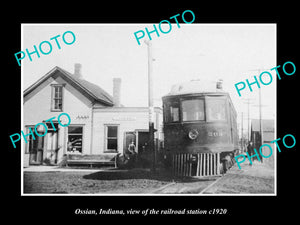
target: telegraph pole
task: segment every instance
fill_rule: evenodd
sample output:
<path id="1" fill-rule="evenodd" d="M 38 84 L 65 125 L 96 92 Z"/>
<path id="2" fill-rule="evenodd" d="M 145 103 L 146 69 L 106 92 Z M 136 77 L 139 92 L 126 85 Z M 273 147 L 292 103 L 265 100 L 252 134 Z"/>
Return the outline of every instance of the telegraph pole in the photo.
<path id="1" fill-rule="evenodd" d="M 264 138 L 263 129 L 262 114 L 262 107 L 268 106 L 266 105 L 262 105 L 261 98 L 261 90 L 259 90 L 259 103 L 258 105 L 254 105 L 252 106 L 259 107 L 259 118 L 260 124 L 259 122 L 260 126 L 260 145 L 263 145 Z M 261 162 L 263 162 L 263 158 L 261 156 Z"/>
<path id="2" fill-rule="evenodd" d="M 263 134 L 263 130 L 262 115 L 262 111 L 261 96 L 261 89 L 259 89 L 259 113 L 260 127 L 261 141 L 261 145 L 263 145 L 263 139 L 264 141 Z"/>
<path id="3" fill-rule="evenodd" d="M 262 115 L 262 111 L 261 96 L 261 88 L 259 88 L 259 119 L 260 135 L 260 145 L 263 145 L 263 130 Z M 249 70 L 252 71 L 257 71 L 259 74 L 260 76 L 261 72 L 261 71 L 265 70 L 261 68 L 259 69 Z"/>
<path id="4" fill-rule="evenodd" d="M 149 147 L 152 153 L 152 172 L 156 172 L 156 154 L 154 140 L 154 114 L 153 95 L 153 66 L 152 49 L 152 45 L 150 41 L 145 41 L 148 51 L 148 97 L 149 117 Z"/>
<path id="5" fill-rule="evenodd" d="M 244 152 L 244 148 L 243 137 L 243 112 L 240 114 L 242 114 L 241 119 L 241 148 L 242 152 Z"/>
<path id="6" fill-rule="evenodd" d="M 258 104 L 259 110 L 259 119 L 260 135 L 260 146 L 263 145 L 264 138 L 263 137 L 263 128 L 262 115 L 262 111 L 261 96 L 261 88 L 259 88 L 259 106 Z M 259 69 L 255 69 L 250 71 L 257 71 L 259 74 L 260 76 L 261 72 L 261 71 L 265 70 L 261 68 Z M 261 162 L 263 162 L 263 158 L 261 156 Z"/>
<path id="7" fill-rule="evenodd" d="M 252 104 L 253 102 L 250 101 L 254 100 L 251 98 L 248 98 L 244 99 L 244 103 L 245 103 L 249 106 L 247 107 L 248 115 L 248 130 L 247 128 L 248 132 L 248 142 L 249 142 L 251 137 L 250 134 L 251 133 L 250 130 L 250 103 Z"/>
<path id="8" fill-rule="evenodd" d="M 263 139 L 264 141 L 263 134 L 263 129 L 262 116 L 262 112 L 261 108 L 262 110 L 261 99 L 261 90 L 259 87 L 259 113 L 260 129 L 260 135 L 261 133 L 260 138 L 261 145 L 260 146 L 264 145 L 263 144 Z M 261 162 L 263 162 L 263 157 L 261 157 Z"/>

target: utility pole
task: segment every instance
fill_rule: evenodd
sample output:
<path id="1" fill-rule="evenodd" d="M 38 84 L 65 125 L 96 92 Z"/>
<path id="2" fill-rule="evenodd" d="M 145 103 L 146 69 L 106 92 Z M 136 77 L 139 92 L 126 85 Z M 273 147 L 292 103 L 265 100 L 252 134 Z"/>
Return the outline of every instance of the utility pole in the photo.
<path id="1" fill-rule="evenodd" d="M 243 112 L 240 114 L 242 114 L 241 119 L 241 149 L 243 153 L 244 151 L 243 146 L 244 148 L 243 139 Z"/>
<path id="2" fill-rule="evenodd" d="M 248 140 L 249 142 L 251 137 L 250 124 L 250 109 L 249 111 L 250 106 L 249 108 L 250 103 L 249 98 L 247 103 L 248 105 Z"/>
<path id="3" fill-rule="evenodd" d="M 259 119 L 260 135 L 260 146 L 263 145 L 263 139 L 264 141 L 263 134 L 263 130 L 262 115 L 262 110 L 261 95 L 261 88 L 259 88 L 259 106 L 258 104 L 259 110 Z M 252 71 L 257 71 L 259 74 L 259 76 L 264 69 L 262 68 L 258 68 L 260 69 L 249 70 Z"/>
<path id="4" fill-rule="evenodd" d="M 262 111 L 262 107 L 268 106 L 266 105 L 262 105 L 261 98 L 261 90 L 259 90 L 259 103 L 258 105 L 254 105 L 252 106 L 259 107 L 259 119 L 260 123 L 259 121 L 260 129 L 260 146 L 264 144 L 263 141 L 264 141 L 263 126 Z M 261 162 L 263 162 L 263 158 L 261 156 Z"/>
<path id="5" fill-rule="evenodd" d="M 263 145 L 263 139 L 264 141 L 263 134 L 263 130 L 262 115 L 262 111 L 261 96 L 261 88 L 259 88 L 259 106 L 258 104 L 259 110 L 259 119 L 260 135 L 260 146 Z M 257 71 L 259 74 L 260 76 L 261 72 L 261 71 L 265 70 L 261 68 L 259 69 L 249 70 L 252 71 Z M 263 162 L 263 158 L 261 156 L 261 162 Z"/>
<path id="6" fill-rule="evenodd" d="M 247 132 L 248 134 L 248 142 L 249 142 L 251 137 L 250 134 L 251 133 L 250 130 L 250 102 L 251 104 L 253 103 L 252 100 L 254 99 L 250 98 L 246 98 L 245 100 L 244 98 L 244 104 L 245 102 L 248 106 L 247 105 L 248 117 L 248 130 L 247 128 L 248 132 Z"/>
<path id="7" fill-rule="evenodd" d="M 263 130 L 262 115 L 262 111 L 261 96 L 261 89 L 259 89 L 259 113 L 260 127 L 261 141 L 261 145 L 263 145 L 263 139 L 264 141 L 263 134 Z"/>
<path id="8" fill-rule="evenodd" d="M 263 139 L 264 141 L 263 134 L 263 129 L 262 116 L 262 112 L 261 108 L 262 110 L 261 99 L 261 90 L 259 87 L 259 113 L 260 129 L 260 143 L 261 141 L 260 146 L 264 145 L 263 144 Z M 263 157 L 261 157 L 261 162 L 263 162 Z"/>
<path id="9" fill-rule="evenodd" d="M 148 97 L 149 117 L 149 147 L 152 153 L 152 172 L 156 172 L 156 154 L 154 140 L 154 115 L 153 96 L 153 76 L 152 71 L 153 73 L 153 67 L 152 62 L 153 64 L 152 51 L 152 45 L 150 41 L 145 41 L 148 51 Z"/>

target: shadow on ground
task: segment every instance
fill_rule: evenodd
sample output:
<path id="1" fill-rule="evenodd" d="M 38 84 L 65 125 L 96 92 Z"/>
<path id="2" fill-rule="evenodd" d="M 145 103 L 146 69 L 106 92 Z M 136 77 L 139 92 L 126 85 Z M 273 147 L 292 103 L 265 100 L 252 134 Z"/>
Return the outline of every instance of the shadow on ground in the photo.
<path id="1" fill-rule="evenodd" d="M 101 171 L 89 174 L 83 176 L 84 179 L 93 180 L 118 180 L 139 179 L 145 179 L 161 181 L 172 182 L 182 182 L 186 183 L 191 182 L 198 182 L 199 180 L 198 178 L 188 177 L 182 178 L 184 177 L 178 177 L 174 176 L 171 172 L 164 170 L 159 170 L 154 173 L 154 172 L 150 171 L 150 169 L 133 169 L 129 170 L 113 170 Z M 204 181 L 210 179 L 200 179 Z"/>

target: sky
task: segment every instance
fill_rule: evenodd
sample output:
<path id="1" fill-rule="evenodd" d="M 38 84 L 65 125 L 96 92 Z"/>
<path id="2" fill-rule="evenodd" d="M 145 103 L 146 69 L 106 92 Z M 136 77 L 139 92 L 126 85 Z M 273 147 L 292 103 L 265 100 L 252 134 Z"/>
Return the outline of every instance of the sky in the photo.
<path id="1" fill-rule="evenodd" d="M 250 118 L 259 118 L 258 96 L 259 90 L 257 86 L 253 85 L 253 93 L 247 88 L 241 92 L 243 97 L 239 97 L 234 85 L 247 79 L 254 81 L 253 75 L 259 77 L 259 71 L 268 71 L 274 76 L 271 85 L 261 85 L 262 107 L 262 119 L 276 119 L 276 79 L 275 71 L 269 70 L 276 66 L 276 24 L 186 24 L 182 22 L 179 29 L 175 22 L 170 32 L 166 34 L 159 32 L 159 38 L 154 31 L 151 35 L 152 39 L 153 63 L 153 82 L 154 102 L 155 106 L 162 106 L 161 97 L 167 94 L 171 89 L 171 85 L 197 79 L 214 80 L 223 79 L 223 90 L 229 93 L 238 114 L 238 125 L 241 121 L 241 113 L 244 112 L 244 124 L 247 124 L 247 108 L 246 99 L 251 98 L 250 111 Z M 30 52 L 34 50 L 34 44 L 37 48 L 42 41 L 49 41 L 52 45 L 52 52 L 47 55 L 40 54 L 40 59 L 34 54 L 31 62 L 27 55 L 22 61 L 21 72 L 22 70 L 23 91 L 53 68 L 58 66 L 72 73 L 74 72 L 74 64 L 79 62 L 82 66 L 82 72 L 83 78 L 98 85 L 112 95 L 112 79 L 117 77 L 122 79 L 121 90 L 121 102 L 125 107 L 137 106 L 146 107 L 148 103 L 148 70 L 147 47 L 143 40 L 148 40 L 147 33 L 139 46 L 133 34 L 142 29 L 145 33 L 145 27 L 152 31 L 154 24 L 22 24 L 22 38 L 21 48 L 23 52 L 27 48 Z M 65 45 L 61 38 L 66 31 L 71 31 L 75 34 L 76 40 L 72 45 Z M 54 40 L 50 41 L 50 38 L 60 35 L 59 41 L 61 49 L 57 48 Z M 163 27 L 164 31 L 169 27 Z"/>

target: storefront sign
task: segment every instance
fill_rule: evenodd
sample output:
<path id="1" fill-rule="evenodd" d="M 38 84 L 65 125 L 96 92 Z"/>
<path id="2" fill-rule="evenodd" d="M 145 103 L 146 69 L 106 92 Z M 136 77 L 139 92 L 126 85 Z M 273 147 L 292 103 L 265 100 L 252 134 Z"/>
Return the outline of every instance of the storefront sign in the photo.
<path id="1" fill-rule="evenodd" d="M 115 121 L 136 121 L 136 117 L 113 117 L 112 120 Z"/>

